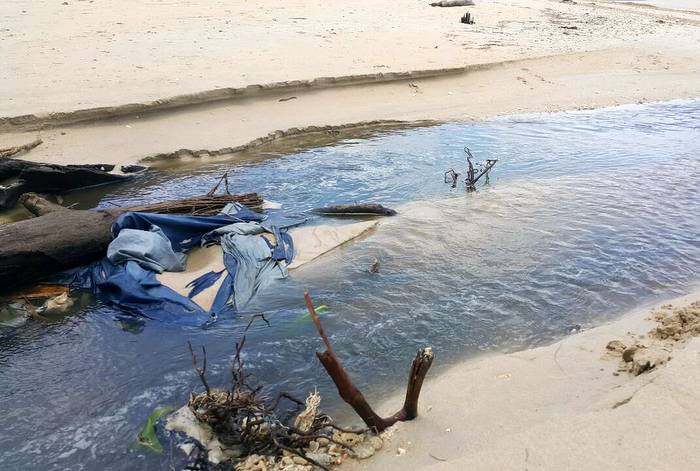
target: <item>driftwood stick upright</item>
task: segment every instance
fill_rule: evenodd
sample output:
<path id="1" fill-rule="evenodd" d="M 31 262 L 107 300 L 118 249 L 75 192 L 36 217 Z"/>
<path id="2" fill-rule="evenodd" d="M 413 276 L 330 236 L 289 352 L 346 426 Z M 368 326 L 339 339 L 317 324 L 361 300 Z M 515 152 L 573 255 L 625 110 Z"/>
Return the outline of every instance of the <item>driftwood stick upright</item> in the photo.
<path id="1" fill-rule="evenodd" d="M 320 336 L 326 347 L 326 352 L 315 352 L 321 363 L 335 384 L 342 399 L 351 406 L 368 427 L 379 433 L 399 421 L 413 420 L 417 416 L 417 405 L 424 378 L 432 364 L 433 354 L 431 348 L 424 348 L 418 351 L 410 369 L 404 405 L 398 412 L 387 418 L 380 417 L 368 403 L 342 366 L 318 317 L 309 294 L 305 291 L 304 295 L 307 308 Z"/>

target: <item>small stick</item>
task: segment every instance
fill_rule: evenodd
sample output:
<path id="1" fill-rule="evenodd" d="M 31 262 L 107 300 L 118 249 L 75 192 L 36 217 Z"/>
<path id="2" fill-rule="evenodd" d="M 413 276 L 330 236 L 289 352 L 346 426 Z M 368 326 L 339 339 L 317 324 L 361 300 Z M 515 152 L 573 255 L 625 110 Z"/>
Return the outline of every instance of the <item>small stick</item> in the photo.
<path id="1" fill-rule="evenodd" d="M 23 152 L 27 152 L 43 143 L 43 140 L 39 138 L 29 143 L 12 147 L 0 149 L 0 158 L 7 158 Z"/>
<path id="2" fill-rule="evenodd" d="M 23 297 L 24 303 L 25 303 L 25 307 L 30 316 L 33 318 L 44 321 L 50 321 L 50 319 L 39 314 L 36 308 L 29 301 L 26 297 Z"/>
<path id="3" fill-rule="evenodd" d="M 194 367 L 198 375 L 206 390 L 206 394 L 210 396 L 210 388 L 206 380 L 205 375 L 207 364 L 207 359 L 206 350 L 204 346 L 202 346 L 203 358 L 203 363 L 202 368 L 199 369 L 196 355 L 194 352 L 192 345 L 190 341 L 188 341 L 189 350 L 191 354 Z"/>

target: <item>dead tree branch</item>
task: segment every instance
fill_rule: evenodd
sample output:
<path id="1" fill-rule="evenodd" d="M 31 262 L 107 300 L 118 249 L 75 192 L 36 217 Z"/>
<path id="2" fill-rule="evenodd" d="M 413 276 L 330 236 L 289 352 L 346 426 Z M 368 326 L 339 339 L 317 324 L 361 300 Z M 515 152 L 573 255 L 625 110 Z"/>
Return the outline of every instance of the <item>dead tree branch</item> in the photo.
<path id="1" fill-rule="evenodd" d="M 188 341 L 189 350 L 191 354 L 194 367 L 201 381 L 205 388 L 207 396 L 211 393 L 209 385 L 206 380 L 205 376 L 207 364 L 207 357 L 206 350 L 204 346 L 202 346 L 203 358 L 203 363 L 201 369 L 198 365 L 197 358 L 192 346 L 191 342 Z"/>
<path id="2" fill-rule="evenodd" d="M 42 139 L 38 139 L 26 144 L 5 148 L 0 149 L 0 158 L 7 158 L 22 153 L 27 152 L 43 143 Z"/>
<path id="3" fill-rule="evenodd" d="M 304 297 L 308 311 L 326 348 L 325 352 L 315 352 L 318 358 L 335 384 L 342 399 L 351 406 L 369 428 L 379 432 L 384 430 L 399 421 L 411 420 L 417 416 L 417 404 L 424 378 L 432 364 L 433 354 L 431 348 L 424 348 L 419 350 L 411 366 L 404 405 L 401 410 L 389 417 L 383 418 L 376 414 L 342 366 L 316 313 L 309 293 L 305 291 Z"/>

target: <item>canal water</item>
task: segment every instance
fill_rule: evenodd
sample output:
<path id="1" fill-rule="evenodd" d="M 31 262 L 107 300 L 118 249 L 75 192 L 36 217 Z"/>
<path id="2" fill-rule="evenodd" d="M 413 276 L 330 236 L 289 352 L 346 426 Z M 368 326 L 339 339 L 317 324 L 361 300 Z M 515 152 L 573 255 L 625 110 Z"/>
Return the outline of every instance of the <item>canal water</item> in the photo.
<path id="1" fill-rule="evenodd" d="M 209 359 L 208 379 L 211 385 L 226 386 L 234 345 L 252 314 L 264 312 L 271 324 L 255 323 L 248 335 L 244 357 L 251 372 L 272 391 L 286 390 L 301 396 L 318 387 L 326 410 L 342 418 L 351 418 L 313 354 L 322 347 L 304 310 L 302 290 L 308 288 L 317 304 L 329 306 L 321 316 L 343 363 L 372 403 L 378 403 L 404 386 L 407 369 L 417 348 L 432 345 L 437 357 L 432 375 L 458 361 L 483 353 L 514 350 L 541 345 L 608 320 L 648 301 L 682 294 L 700 282 L 700 101 L 692 100 L 565 113 L 522 115 L 488 121 L 373 130 L 354 135 L 326 136 L 317 148 L 290 140 L 224 161 L 207 161 L 162 167 L 129 184 L 70 195 L 65 200 L 85 207 L 123 205 L 202 194 L 226 171 L 233 191 L 256 191 L 280 205 L 287 215 L 308 217 L 310 208 L 334 203 L 377 202 L 400 210 L 372 233 L 325 256 L 265 290 L 245 311 L 203 330 L 148 321 L 123 322 L 116 311 L 85 296 L 70 313 L 47 322 L 24 318 L 7 307 L 0 309 L 0 458 L 3 470 L 50 469 L 158 469 L 174 462 L 166 442 L 164 455 L 147 454 L 132 445 L 147 416 L 158 405 L 184 405 L 190 391 L 200 389 L 186 344 L 206 345 Z M 488 183 L 472 193 L 444 183 L 442 174 L 449 168 L 465 173 L 464 146 L 480 160 L 499 159 Z M 376 257 L 380 262 L 380 273 L 368 273 Z"/>

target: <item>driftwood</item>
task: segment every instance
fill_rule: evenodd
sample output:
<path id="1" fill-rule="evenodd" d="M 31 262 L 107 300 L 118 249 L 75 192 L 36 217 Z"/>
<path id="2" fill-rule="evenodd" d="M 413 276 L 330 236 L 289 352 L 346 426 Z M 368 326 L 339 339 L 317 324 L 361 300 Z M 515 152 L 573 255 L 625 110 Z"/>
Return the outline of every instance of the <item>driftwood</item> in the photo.
<path id="1" fill-rule="evenodd" d="M 5 148 L 0 149 L 0 158 L 6 158 L 22 153 L 27 152 L 43 143 L 42 139 L 38 139 L 26 144 Z"/>
<path id="2" fill-rule="evenodd" d="M 259 317 L 269 325 L 267 319 L 261 314 L 253 316 L 244 330 L 241 340 L 235 344 L 235 356 L 230 369 L 232 378 L 230 389 L 211 388 L 205 376 L 207 364 L 206 351 L 203 346 L 201 364 L 194 348 L 188 343 L 195 370 L 206 391 L 198 393 L 191 393 L 187 406 L 200 422 L 210 427 L 218 441 L 228 449 L 236 451 L 237 455 L 233 462 L 244 463 L 249 455 L 264 455 L 263 463 L 275 463 L 285 454 L 297 455 L 316 467 L 326 470 L 328 464 L 340 464 L 328 453 L 320 450 L 319 441 L 323 439 L 332 446 L 345 451 L 351 455 L 358 452 L 354 445 L 365 439 L 361 435 L 381 432 L 398 421 L 410 420 L 416 417 L 418 400 L 424 378 L 433 361 L 433 354 L 430 348 L 420 349 L 411 367 L 404 405 L 400 411 L 387 418 L 382 418 L 374 412 L 341 365 L 319 320 L 308 292 L 304 292 L 305 302 L 315 325 L 326 347 L 326 351 L 315 353 L 336 385 L 343 400 L 350 404 L 369 428 L 360 430 L 347 430 L 336 425 L 330 417 L 319 411 L 321 396 L 313 392 L 304 402 L 283 391 L 273 397 L 261 393 L 266 389 L 263 385 L 250 382 L 254 376 L 245 371 L 241 352 L 245 344 L 246 334 L 255 319 Z M 202 448 L 194 457 L 197 463 L 206 464 L 207 449 Z M 293 406 L 292 410 L 284 411 L 280 406 L 283 400 Z M 254 461 L 259 462 L 261 458 L 256 456 Z M 326 455 L 331 461 L 323 459 Z"/>
<path id="3" fill-rule="evenodd" d="M 432 364 L 433 354 L 431 348 L 426 348 L 419 350 L 411 366 L 404 404 L 400 410 L 391 416 L 383 418 L 376 414 L 342 366 L 323 328 L 307 291 L 304 295 L 307 308 L 320 336 L 325 344 L 326 352 L 315 352 L 321 363 L 335 384 L 342 399 L 351 406 L 369 428 L 379 433 L 399 421 L 411 420 L 418 416 L 417 405 L 424 378 Z"/>
<path id="4" fill-rule="evenodd" d="M 167 214 L 182 214 L 197 215 L 201 216 L 218 214 L 225 205 L 232 202 L 236 202 L 244 205 L 250 209 L 256 211 L 262 210 L 263 200 L 257 193 L 244 193 L 246 194 L 231 195 L 227 194 L 221 195 L 207 195 L 179 200 L 129 207 L 128 211 L 149 212 Z"/>
<path id="5" fill-rule="evenodd" d="M 112 238 L 111 226 L 119 215 L 128 211 L 154 212 L 166 205 L 164 211 L 169 213 L 190 214 L 193 208 L 199 214 L 214 214 L 230 202 L 250 203 L 254 209 L 262 205 L 262 198 L 256 194 L 208 196 L 142 206 L 99 210 L 73 210 L 50 202 L 33 193 L 26 193 L 20 199 L 20 203 L 37 217 L 0 226 L 0 292 L 4 292 L 41 279 L 58 272 L 90 263 L 103 257 Z"/>
<path id="6" fill-rule="evenodd" d="M 68 165 L 68 166 L 39 163 L 16 159 L 5 159 L 0 161 L 0 210 L 13 207 L 21 195 L 28 192 L 51 193 L 70 191 L 76 189 L 121 182 L 133 178 L 132 176 L 109 173 L 114 169 L 113 165 L 102 164 L 88 165 Z"/>
<path id="7" fill-rule="evenodd" d="M 251 455 L 260 455 L 271 458 L 268 463 L 277 461 L 287 453 L 298 456 L 319 469 L 328 470 L 329 461 L 337 463 L 336 458 L 327 454 L 323 464 L 315 459 L 323 456 L 317 440 L 322 439 L 348 453 L 354 453 L 352 446 L 361 434 L 371 432 L 367 429 L 355 430 L 339 427 L 330 417 L 319 410 L 321 398 L 317 392 L 312 393 L 303 401 L 286 392 L 280 392 L 273 397 L 265 392 L 268 388 L 245 370 L 241 353 L 246 341 L 246 335 L 253 322 L 259 318 L 271 326 L 262 313 L 252 317 L 244 330 L 241 338 L 235 345 L 235 355 L 230 368 L 231 378 L 231 388 L 223 389 L 210 387 L 206 378 L 207 354 L 203 345 L 201 363 L 192 345 L 188 343 L 195 371 L 204 387 L 204 392 L 190 394 L 188 407 L 199 422 L 211 428 L 218 441 L 237 455 L 232 461 L 242 463 Z M 206 458 L 208 450 L 203 447 L 192 456 L 188 469 L 209 469 Z"/>
<path id="8" fill-rule="evenodd" d="M 392 216 L 396 215 L 396 211 L 385 207 L 380 204 L 346 204 L 312 209 L 315 213 L 327 216 L 352 217 L 355 216 L 374 216 L 378 215 L 383 216 Z"/>
<path id="9" fill-rule="evenodd" d="M 8 224 L 0 225 L 0 291 L 6 291 L 63 270 L 86 264 L 104 256 L 105 250 L 111 239 L 110 227 L 118 214 L 106 211 L 71 210 L 48 202 L 32 194 L 22 196 L 27 207 L 39 217 Z"/>
<path id="10" fill-rule="evenodd" d="M 474 4 L 473 0 L 444 0 L 441 1 L 430 3 L 430 6 L 437 7 L 448 7 L 469 6 L 473 6 Z"/>
<path id="11" fill-rule="evenodd" d="M 467 172 L 467 176 L 465 180 L 467 191 L 474 191 L 476 188 L 476 183 L 483 177 L 485 177 L 485 182 L 488 183 L 489 176 L 488 174 L 498 161 L 498 159 L 487 159 L 485 163 L 481 164 L 477 164 L 479 170 L 477 171 L 472 161 L 473 155 L 468 147 L 465 147 L 464 150 L 467 155 L 467 161 L 468 167 Z M 451 168 L 443 174 L 445 183 L 451 183 L 452 188 L 456 188 L 459 175 L 453 168 Z"/>

